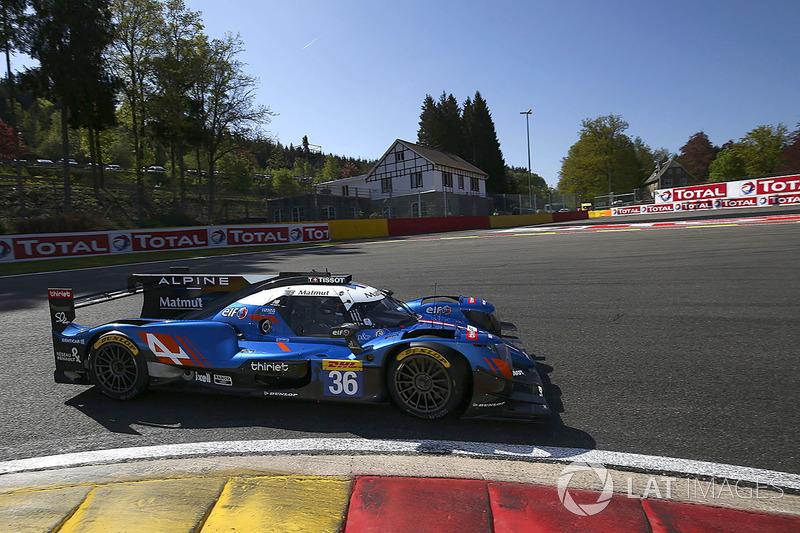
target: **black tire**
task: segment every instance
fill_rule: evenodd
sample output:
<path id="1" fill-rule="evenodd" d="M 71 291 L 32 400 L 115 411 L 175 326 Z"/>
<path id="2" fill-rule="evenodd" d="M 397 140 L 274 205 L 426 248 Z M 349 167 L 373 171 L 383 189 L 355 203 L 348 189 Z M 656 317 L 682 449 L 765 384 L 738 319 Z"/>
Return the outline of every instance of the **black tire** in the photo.
<path id="1" fill-rule="evenodd" d="M 395 355 L 389 363 L 387 375 L 387 388 L 392 399 L 399 409 L 415 417 L 426 419 L 437 419 L 459 411 L 463 406 L 469 388 L 468 371 L 465 361 L 459 356 L 442 349 L 423 346 L 415 346 L 406 349 Z"/>
<path id="2" fill-rule="evenodd" d="M 145 360 L 138 348 L 130 339 L 120 334 L 113 333 L 101 336 L 95 343 L 89 358 L 89 375 L 92 381 L 100 390 L 103 394 L 118 400 L 126 400 L 133 399 L 147 389 L 149 378 Z"/>

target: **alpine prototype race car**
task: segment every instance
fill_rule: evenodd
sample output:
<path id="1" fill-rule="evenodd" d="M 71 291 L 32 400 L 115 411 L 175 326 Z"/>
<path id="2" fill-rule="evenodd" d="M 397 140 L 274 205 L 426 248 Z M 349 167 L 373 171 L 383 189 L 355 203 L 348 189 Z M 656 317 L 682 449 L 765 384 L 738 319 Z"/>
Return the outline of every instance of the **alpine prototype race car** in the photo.
<path id="1" fill-rule="evenodd" d="M 405 303 L 394 298 L 390 290 L 380 290 L 351 281 L 352 276 L 317 272 L 253 276 L 190 273 L 187 268 L 174 268 L 167 274 L 134 274 L 129 278 L 127 289 L 75 298 L 71 288 L 48 288 L 55 359 L 55 382 L 94 385 L 105 395 L 122 401 L 134 398 L 149 388 L 161 387 L 258 396 L 364 403 L 393 402 L 400 410 L 419 418 L 434 419 L 454 413 L 464 417 L 524 420 L 549 420 L 550 412 L 536 363 L 509 333 L 517 328 L 497 319 L 494 306 L 485 300 L 460 296 L 432 296 Z M 76 308 L 143 293 L 141 318 L 121 319 L 93 328 L 74 324 Z"/>

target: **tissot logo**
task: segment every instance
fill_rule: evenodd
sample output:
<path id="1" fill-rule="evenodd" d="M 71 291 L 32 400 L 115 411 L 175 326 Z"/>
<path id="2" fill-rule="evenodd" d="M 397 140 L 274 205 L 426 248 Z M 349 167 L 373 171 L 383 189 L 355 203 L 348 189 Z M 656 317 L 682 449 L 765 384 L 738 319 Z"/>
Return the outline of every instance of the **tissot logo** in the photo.
<path id="1" fill-rule="evenodd" d="M 342 284 L 346 282 L 345 277 L 341 276 L 328 276 L 326 277 L 308 277 L 308 283 L 334 284 Z"/>

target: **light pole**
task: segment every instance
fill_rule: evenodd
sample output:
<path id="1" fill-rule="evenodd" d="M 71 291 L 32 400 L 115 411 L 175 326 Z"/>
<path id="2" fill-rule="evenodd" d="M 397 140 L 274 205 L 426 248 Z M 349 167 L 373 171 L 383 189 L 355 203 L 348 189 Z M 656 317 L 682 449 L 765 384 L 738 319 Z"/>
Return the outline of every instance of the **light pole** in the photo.
<path id="1" fill-rule="evenodd" d="M 532 113 L 532 109 L 528 109 L 527 111 L 520 112 L 520 114 L 524 114 L 526 117 L 527 146 L 528 152 L 528 168 L 529 172 L 528 179 L 529 203 L 529 208 L 533 207 L 532 206 L 531 183 L 531 166 L 530 145 L 529 122 L 529 117 Z"/>

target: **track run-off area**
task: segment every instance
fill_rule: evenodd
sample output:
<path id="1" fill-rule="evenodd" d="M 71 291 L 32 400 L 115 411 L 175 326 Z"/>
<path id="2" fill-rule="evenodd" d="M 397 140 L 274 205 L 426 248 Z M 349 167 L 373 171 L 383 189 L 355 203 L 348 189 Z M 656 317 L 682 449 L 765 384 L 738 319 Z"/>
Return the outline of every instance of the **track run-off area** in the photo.
<path id="1" fill-rule="evenodd" d="M 342 443 L 341 453 L 368 453 L 372 441 L 378 454 L 393 441 L 404 454 L 404 443 L 443 441 L 450 451 L 482 445 L 481 450 L 505 450 L 510 458 L 542 458 L 537 449 L 568 460 L 558 449 L 581 453 L 635 454 L 798 474 L 797 422 L 800 418 L 800 383 L 797 352 L 800 345 L 800 284 L 796 280 L 800 254 L 800 216 L 791 211 L 767 215 L 741 214 L 734 218 L 652 220 L 634 216 L 546 226 L 411 236 L 401 239 L 334 244 L 330 246 L 7 277 L 0 278 L 2 348 L 0 362 L 0 461 L 26 461 L 38 457 L 150 446 L 180 448 L 185 455 L 226 442 L 268 442 L 277 450 L 314 450 L 310 442 Z M 172 265 L 189 266 L 193 272 L 257 274 L 314 269 L 353 274 L 355 281 L 393 290 L 398 298 L 407 300 L 432 294 L 473 296 L 487 299 L 497 307 L 503 320 L 515 322 L 525 347 L 538 358 L 555 420 L 546 425 L 449 419 L 427 423 L 401 414 L 390 405 L 357 406 L 152 391 L 132 402 L 113 402 L 88 386 L 56 385 L 52 379 L 53 359 L 45 291 L 48 286 L 72 287 L 78 295 L 124 287 L 129 274 L 165 271 Z M 142 299 L 134 297 L 78 311 L 77 323 L 89 325 L 138 315 Z M 429 453 L 451 453 L 438 447 Z"/>

